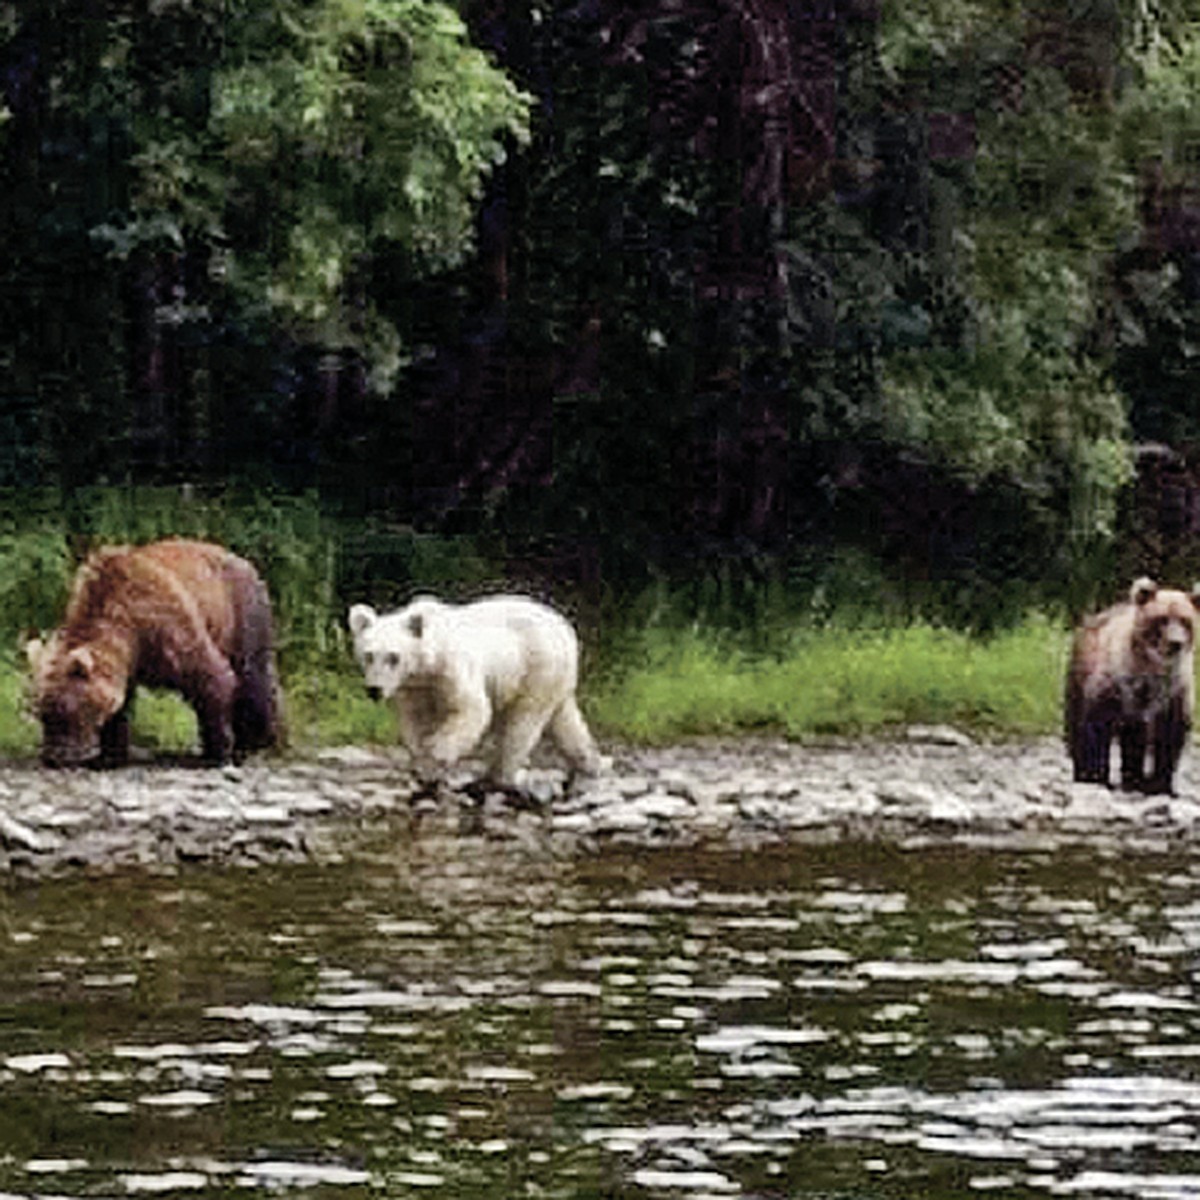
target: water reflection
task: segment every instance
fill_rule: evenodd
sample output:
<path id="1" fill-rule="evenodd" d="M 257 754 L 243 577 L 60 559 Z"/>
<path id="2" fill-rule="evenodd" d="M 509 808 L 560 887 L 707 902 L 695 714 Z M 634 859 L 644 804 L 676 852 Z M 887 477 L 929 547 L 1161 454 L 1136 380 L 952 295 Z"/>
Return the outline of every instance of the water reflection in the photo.
<path id="1" fill-rule="evenodd" d="M 31 1197 L 298 1190 L 306 1194 L 631 1196 L 1030 1195 L 1194 1196 L 1200 1188 L 1200 1041 L 1193 952 L 1200 941 L 1200 864 L 1189 858 L 939 852 L 847 845 L 741 854 L 613 851 L 575 860 L 470 838 L 395 833 L 343 866 L 79 881 L 12 888 L 0 898 L 0 1195 Z"/>

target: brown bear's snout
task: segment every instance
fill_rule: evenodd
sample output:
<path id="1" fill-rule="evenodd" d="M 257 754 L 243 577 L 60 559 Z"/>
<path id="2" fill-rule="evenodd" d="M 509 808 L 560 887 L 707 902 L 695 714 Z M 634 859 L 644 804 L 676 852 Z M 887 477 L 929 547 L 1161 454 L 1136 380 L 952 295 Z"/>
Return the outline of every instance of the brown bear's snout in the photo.
<path id="1" fill-rule="evenodd" d="M 41 755 L 42 765 L 53 768 L 65 768 L 83 765 L 97 758 L 100 752 L 99 743 L 92 745 L 82 745 L 68 741 L 56 742 L 46 738 L 43 744 Z"/>
<path id="2" fill-rule="evenodd" d="M 100 747 L 98 731 L 81 728 L 78 718 L 57 708 L 49 708 L 42 711 L 43 740 L 41 758 L 43 764 L 50 767 L 68 767 L 82 764 L 99 755 Z"/>

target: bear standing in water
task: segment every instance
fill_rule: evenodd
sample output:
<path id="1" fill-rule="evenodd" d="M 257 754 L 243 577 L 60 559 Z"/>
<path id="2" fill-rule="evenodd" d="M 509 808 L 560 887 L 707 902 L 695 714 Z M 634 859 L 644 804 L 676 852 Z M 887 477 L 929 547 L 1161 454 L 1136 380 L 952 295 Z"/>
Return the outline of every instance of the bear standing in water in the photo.
<path id="1" fill-rule="evenodd" d="M 178 690 L 196 711 L 205 759 L 217 763 L 275 744 L 280 734 L 279 692 L 274 662 L 272 616 L 267 589 L 253 566 L 221 546 L 175 539 L 138 547 L 110 547 L 95 551 L 77 571 L 63 624 L 44 646 L 35 640 L 27 648 L 33 672 L 36 710 L 43 729 L 42 759 L 49 766 L 69 766 L 97 760 L 115 766 L 128 758 L 130 710 L 137 684 Z"/>
<path id="2" fill-rule="evenodd" d="M 1111 739 L 1118 736 L 1121 750 L 1121 785 L 1125 790 L 1172 794 L 1174 773 L 1192 723 L 1194 700 L 1193 648 L 1199 595 L 1159 588 L 1151 579 L 1141 577 L 1132 585 L 1128 600 L 1086 619 L 1075 636 L 1067 677 L 1065 711 L 1066 736 L 1073 762 L 1075 781 L 1109 784 Z M 1147 752 L 1153 761 L 1147 773 Z"/>

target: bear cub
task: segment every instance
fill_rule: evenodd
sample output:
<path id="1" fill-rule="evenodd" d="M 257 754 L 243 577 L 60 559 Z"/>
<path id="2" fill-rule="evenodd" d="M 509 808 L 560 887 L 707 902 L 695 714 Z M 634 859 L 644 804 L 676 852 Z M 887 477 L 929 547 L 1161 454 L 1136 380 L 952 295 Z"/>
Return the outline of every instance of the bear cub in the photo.
<path id="1" fill-rule="evenodd" d="M 523 596 L 497 595 L 462 605 L 444 603 L 432 597 L 419 597 L 400 610 L 382 615 L 366 604 L 351 607 L 348 622 L 355 654 L 373 697 L 395 700 L 401 736 L 421 777 L 431 779 L 473 750 L 490 731 L 496 744 L 488 778 L 497 785 L 515 790 L 532 750 L 547 730 L 574 770 L 599 772 L 607 764 L 596 748 L 576 701 L 578 642 L 572 626 L 555 610 Z"/>
<path id="2" fill-rule="evenodd" d="M 1151 794 L 1172 794 L 1175 770 L 1192 724 L 1194 701 L 1194 637 L 1200 594 L 1162 588 L 1145 576 L 1132 584 L 1128 599 L 1086 619 L 1075 635 L 1066 681 L 1065 730 L 1076 781 L 1109 784 L 1111 740 L 1118 738 L 1121 755 L 1120 781 L 1123 789 Z"/>

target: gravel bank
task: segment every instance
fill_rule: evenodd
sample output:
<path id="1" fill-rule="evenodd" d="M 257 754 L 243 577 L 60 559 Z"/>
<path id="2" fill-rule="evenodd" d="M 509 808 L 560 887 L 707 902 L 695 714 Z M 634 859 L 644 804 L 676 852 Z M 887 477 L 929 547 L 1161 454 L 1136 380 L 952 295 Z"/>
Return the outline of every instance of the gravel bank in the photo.
<path id="1" fill-rule="evenodd" d="M 896 740 L 812 745 L 765 739 L 699 742 L 659 749 L 618 748 L 611 774 L 568 784 L 562 771 L 548 766 L 531 772 L 532 802 L 522 803 L 467 787 L 468 769 L 435 791 L 422 790 L 408 771 L 403 753 L 343 748 L 304 758 L 254 762 L 239 768 L 213 769 L 157 763 L 110 771 L 47 771 L 30 762 L 0 766 L 0 871 L 17 878 L 138 866 L 167 871 L 190 861 L 246 865 L 352 855 L 357 838 L 394 827 L 396 837 L 450 836 L 513 839 L 547 853 L 569 854 L 602 844 L 670 845 L 713 842 L 750 847 L 768 842 L 888 839 L 908 848 L 949 842 L 1017 849 L 1050 849 L 1069 842 L 1141 850 L 1178 849 L 1200 841 L 1200 772 L 1186 759 L 1177 781 L 1178 797 L 1140 797 L 1071 782 L 1067 757 L 1058 739 L 981 745 L 949 729 L 914 729 Z"/>

